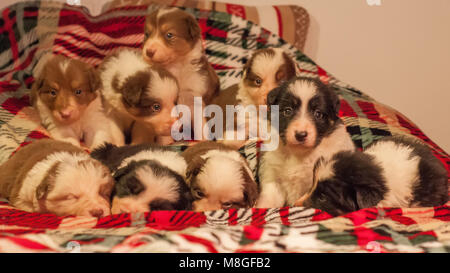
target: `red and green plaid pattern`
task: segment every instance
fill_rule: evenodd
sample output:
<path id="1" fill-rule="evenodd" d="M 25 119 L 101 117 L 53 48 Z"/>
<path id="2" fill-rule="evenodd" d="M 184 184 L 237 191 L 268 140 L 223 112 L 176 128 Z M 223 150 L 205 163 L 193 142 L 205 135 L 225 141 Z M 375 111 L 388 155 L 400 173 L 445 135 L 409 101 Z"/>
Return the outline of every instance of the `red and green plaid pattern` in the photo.
<path id="1" fill-rule="evenodd" d="M 434 208 L 420 208 L 412 209 L 398 208 L 366 209 L 343 216 L 334 218 L 324 212 L 312 209 L 296 208 L 223 210 L 201 213 L 186 211 L 161 211 L 142 214 L 128 214 L 114 215 L 100 219 L 85 217 L 59 217 L 15 210 L 5 202 L 0 202 L 0 251 L 36 251 L 67 252 L 71 251 L 130 252 L 140 251 L 155 252 L 308 252 L 448 252 L 450 247 L 449 222 L 450 209 L 448 205 Z M 139 48 L 142 44 L 145 13 L 159 7 L 155 5 L 118 8 L 95 17 L 90 16 L 85 8 L 53 3 L 26 2 L 13 5 L 0 12 L 0 162 L 4 162 L 21 147 L 37 139 L 48 137 L 47 132 L 40 126 L 37 114 L 29 105 L 28 89 L 33 81 L 32 70 L 38 59 L 48 52 L 66 55 L 97 66 L 106 55 L 122 47 Z M 332 86 L 341 97 L 340 115 L 357 146 L 363 149 L 373 141 L 384 136 L 401 134 L 414 136 L 426 142 L 450 172 L 448 154 L 426 137 L 416 125 L 399 112 L 374 100 L 357 89 L 338 80 L 298 50 L 275 35 L 253 23 L 226 13 L 206 11 L 187 8 L 198 20 L 203 32 L 206 54 L 219 75 L 222 87 L 226 88 L 240 80 L 242 67 L 252 50 L 269 46 L 282 47 L 296 59 L 301 75 L 309 77 L 317 77 Z M 249 143 L 241 149 L 255 173 L 258 162 L 258 143 Z M 174 149 L 185 149 L 179 145 Z"/>

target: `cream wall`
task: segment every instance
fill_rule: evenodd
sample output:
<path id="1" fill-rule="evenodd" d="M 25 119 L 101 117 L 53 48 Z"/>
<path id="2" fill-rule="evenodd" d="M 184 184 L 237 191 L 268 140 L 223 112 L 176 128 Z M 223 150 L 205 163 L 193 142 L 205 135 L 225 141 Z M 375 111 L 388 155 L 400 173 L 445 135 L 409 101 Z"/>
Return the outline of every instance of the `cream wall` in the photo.
<path id="1" fill-rule="evenodd" d="M 433 140 L 446 151 L 450 153 L 450 0 L 380 0 L 381 6 L 369 6 L 366 2 L 378 2 L 374 0 L 250 0 L 246 1 L 226 0 L 230 2 L 250 5 L 283 4 L 297 4 L 307 9 L 311 18 L 311 24 L 304 52 L 325 69 L 340 79 L 360 89 L 381 102 L 393 107 L 403 113 L 419 126 L 429 138 Z"/>
<path id="2" fill-rule="evenodd" d="M 391 106 L 403 113 L 418 125 L 426 134 L 446 151 L 450 153 L 450 123 L 448 119 L 450 115 L 450 70 L 447 66 L 450 62 L 450 0 L 277 0 L 216 0 L 219 1 L 250 5 L 295 4 L 305 7 L 311 15 L 311 26 L 304 52 L 327 70 L 340 79 L 360 89 L 381 102 Z M 81 4 L 89 6 L 93 14 L 98 14 L 101 7 L 107 0 L 88 1 L 80 0 Z M 0 7 L 17 1 L 10 0 L 1 0 Z M 369 6 L 366 2 L 378 2 L 382 4 L 378 6 Z"/>

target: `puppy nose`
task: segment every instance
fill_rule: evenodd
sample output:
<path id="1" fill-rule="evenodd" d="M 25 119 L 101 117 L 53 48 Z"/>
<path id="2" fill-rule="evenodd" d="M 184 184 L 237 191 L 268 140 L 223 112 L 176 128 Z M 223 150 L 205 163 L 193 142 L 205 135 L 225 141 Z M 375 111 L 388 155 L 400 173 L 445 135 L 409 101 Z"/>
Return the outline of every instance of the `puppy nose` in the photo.
<path id="1" fill-rule="evenodd" d="M 92 216 L 97 217 L 102 217 L 104 213 L 105 212 L 101 209 L 92 209 L 94 210 L 90 210 L 89 212 Z"/>
<path id="2" fill-rule="evenodd" d="M 302 142 L 304 141 L 307 135 L 307 132 L 305 131 L 300 131 L 302 132 L 297 132 L 295 133 L 295 137 L 297 141 Z"/>
<path id="3" fill-rule="evenodd" d="M 60 113 L 61 117 L 65 119 L 69 118 L 71 116 L 72 112 L 72 110 L 68 109 L 66 110 L 61 110 Z"/>
<path id="4" fill-rule="evenodd" d="M 151 49 L 147 49 L 146 51 L 146 55 L 150 58 L 152 58 L 156 51 L 157 50 Z"/>

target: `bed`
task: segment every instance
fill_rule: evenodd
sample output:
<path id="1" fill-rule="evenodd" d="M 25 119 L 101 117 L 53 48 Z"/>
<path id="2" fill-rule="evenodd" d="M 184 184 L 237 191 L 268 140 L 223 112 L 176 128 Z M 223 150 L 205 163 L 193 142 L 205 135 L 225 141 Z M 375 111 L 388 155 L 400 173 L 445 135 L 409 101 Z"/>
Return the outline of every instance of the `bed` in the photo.
<path id="1" fill-rule="evenodd" d="M 61 218 L 50 214 L 27 213 L 16 209 L 0 198 L 0 252 L 450 252 L 450 202 L 440 207 L 416 208 L 369 208 L 338 217 L 333 217 L 323 211 L 298 207 L 286 207 L 270 209 L 235 209 L 204 212 L 180 211 L 156 211 L 148 213 L 122 214 L 99 218 L 66 216 Z M 140 3 L 110 6 L 99 16 L 93 17 L 86 8 L 51 2 L 22 2 L 1 10 L 0 32 L 0 163 L 4 162 L 17 150 L 35 140 L 49 137 L 29 103 L 28 90 L 33 82 L 32 69 L 40 57 L 47 52 L 62 54 L 97 66 L 104 56 L 122 47 L 140 48 L 143 38 L 144 16 L 149 11 L 159 7 L 158 3 Z M 376 139 L 392 135 L 410 135 L 420 139 L 429 146 L 450 172 L 450 156 L 424 134 L 412 121 L 394 109 L 373 99 L 358 89 L 339 80 L 301 52 L 293 37 L 285 37 L 289 42 L 238 14 L 203 7 L 185 6 L 180 7 L 193 14 L 198 20 L 203 32 L 207 57 L 219 75 L 222 89 L 239 82 L 242 67 L 252 50 L 270 46 L 281 47 L 296 59 L 302 76 L 318 78 L 332 86 L 341 98 L 340 115 L 358 148 L 363 149 Z M 259 155 L 259 142 L 249 142 L 239 150 L 246 158 L 256 175 Z M 185 144 L 176 144 L 173 149 L 184 150 Z"/>

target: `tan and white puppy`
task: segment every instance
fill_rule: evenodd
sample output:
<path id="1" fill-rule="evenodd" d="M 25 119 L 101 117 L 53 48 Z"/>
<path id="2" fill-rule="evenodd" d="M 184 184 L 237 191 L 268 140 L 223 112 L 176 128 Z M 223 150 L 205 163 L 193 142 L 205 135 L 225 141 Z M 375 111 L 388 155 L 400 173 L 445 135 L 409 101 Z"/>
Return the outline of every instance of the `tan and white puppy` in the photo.
<path id="1" fill-rule="evenodd" d="M 195 18 L 188 13 L 177 8 L 161 8 L 151 13 L 146 17 L 145 28 L 145 38 L 142 51 L 144 58 L 148 63 L 161 65 L 173 74 L 179 83 L 180 89 L 178 104 L 187 105 L 193 114 L 194 101 L 194 97 L 202 97 L 203 106 L 208 105 L 214 97 L 218 94 L 220 87 L 219 79 L 211 65 L 209 64 L 203 49 L 202 44 L 201 30 Z M 192 113 L 192 123 L 194 116 Z"/>
<path id="2" fill-rule="evenodd" d="M 231 86 L 223 91 L 213 100 L 212 104 L 218 105 L 222 108 L 224 113 L 226 113 L 226 106 L 230 105 L 234 106 L 239 105 L 246 107 L 253 105 L 257 107 L 267 105 L 267 94 L 273 89 L 279 86 L 284 82 L 296 76 L 296 65 L 290 56 L 280 48 L 267 48 L 255 50 L 243 68 L 243 75 L 239 84 Z M 250 119 L 247 115 L 244 122 L 237 120 L 238 114 L 235 117 L 234 130 L 238 130 L 238 128 L 245 126 L 247 140 L 249 135 L 248 130 Z M 234 141 L 225 141 L 227 145 L 233 144 L 233 146 L 241 146 L 244 142 Z M 225 131 L 226 126 L 226 122 L 224 119 L 223 127 Z"/>
<path id="3" fill-rule="evenodd" d="M 188 164 L 187 171 L 187 181 L 194 199 L 193 204 L 193 209 L 197 211 L 203 211 L 236 208 L 250 208 L 255 204 L 258 194 L 258 188 L 251 171 L 245 159 L 236 151 L 225 145 L 210 141 L 208 142 L 201 142 L 185 150 L 182 154 Z"/>
<path id="4" fill-rule="evenodd" d="M 71 59 L 61 55 L 53 55 L 49 54 L 38 63 L 34 73 L 35 81 L 32 87 L 31 94 L 31 102 L 37 110 L 41 119 L 42 124 L 49 132 L 54 139 L 68 142 L 80 147 L 80 141 L 84 141 L 87 147 L 92 149 L 106 142 L 111 142 L 117 145 L 124 145 L 124 139 L 123 135 L 118 128 L 113 126 L 113 122 L 105 115 L 99 90 L 101 84 L 97 73 L 93 67 L 87 64 L 77 60 Z"/>
<path id="5" fill-rule="evenodd" d="M 65 142 L 46 139 L 39 140 L 24 147 L 17 152 L 6 162 L 0 165 L 0 196 L 9 199 L 10 203 L 19 209 L 30 212 L 51 213 L 59 216 L 72 215 L 100 217 L 110 215 L 110 196 L 115 183 L 108 168 L 92 158 L 80 148 Z"/>
<path id="6" fill-rule="evenodd" d="M 280 144 L 276 150 L 267 152 L 263 154 L 259 171 L 261 192 L 256 207 L 280 207 L 286 205 L 292 206 L 299 199 L 311 188 L 313 181 L 313 168 L 316 161 L 320 158 L 328 159 L 338 152 L 343 151 L 353 151 L 355 148 L 350 136 L 347 132 L 345 126 L 338 116 L 340 102 L 336 93 L 319 80 L 300 77 L 296 77 L 270 92 L 267 99 L 268 105 L 277 105 L 279 109 L 279 135 L 281 139 Z"/>
<path id="7" fill-rule="evenodd" d="M 239 84 L 239 89 L 236 98 L 243 105 L 267 105 L 267 96 L 270 91 L 279 86 L 284 82 L 296 76 L 296 68 L 295 64 L 290 56 L 280 48 L 268 48 L 264 49 L 260 49 L 255 51 L 244 67 L 242 80 Z"/>
<path id="8" fill-rule="evenodd" d="M 145 139 L 145 135 L 150 134 L 156 136 L 156 142 L 160 144 L 169 144 L 174 141 L 171 136 L 171 130 L 172 124 L 176 121 L 176 117 L 171 117 L 171 112 L 177 101 L 179 93 L 178 83 L 171 73 L 162 67 L 157 65 L 150 65 L 144 61 L 140 52 L 129 49 L 123 49 L 106 58 L 99 68 L 100 72 L 100 76 L 103 86 L 102 92 L 105 102 L 105 106 L 107 113 L 113 117 L 117 125 L 126 134 L 135 133 L 131 138 L 133 144 L 141 143 L 140 139 Z M 134 127 L 134 123 L 139 124 Z"/>

